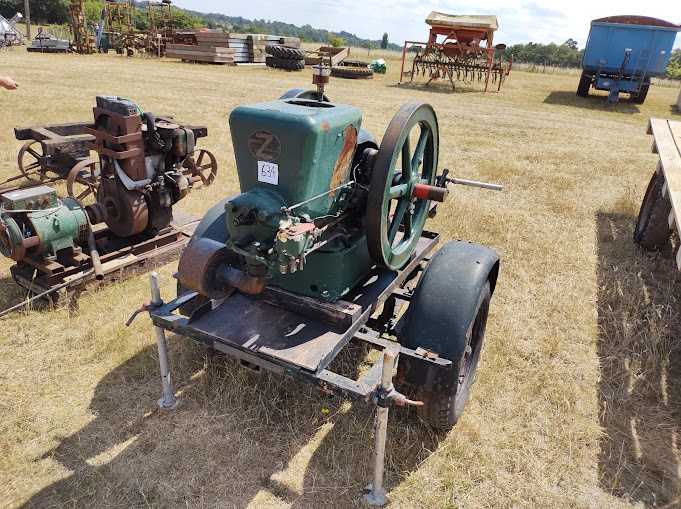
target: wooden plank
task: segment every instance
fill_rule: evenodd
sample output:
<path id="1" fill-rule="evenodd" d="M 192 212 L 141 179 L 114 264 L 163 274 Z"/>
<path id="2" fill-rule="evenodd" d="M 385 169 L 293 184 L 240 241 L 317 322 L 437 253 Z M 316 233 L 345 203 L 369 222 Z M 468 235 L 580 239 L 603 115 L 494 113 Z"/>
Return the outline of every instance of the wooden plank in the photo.
<path id="1" fill-rule="evenodd" d="M 196 46 L 172 47 L 168 46 L 165 52 L 182 53 L 190 53 L 205 54 L 209 55 L 214 54 L 230 55 L 236 53 L 235 49 L 219 47 Z"/>
<path id="2" fill-rule="evenodd" d="M 341 300 L 334 303 L 321 301 L 313 298 L 295 294 L 279 288 L 268 287 L 260 298 L 266 302 L 304 315 L 347 328 L 359 320 L 363 311 L 362 306 Z"/>
<path id="3" fill-rule="evenodd" d="M 660 157 L 660 162 L 666 184 L 667 191 L 672 207 L 673 218 L 670 217 L 669 222 L 674 224 L 678 233 L 679 229 L 681 210 L 681 122 L 670 121 L 663 119 L 653 119 L 650 120 L 650 131 L 653 135 L 655 140 L 654 144 Z M 681 259 L 677 256 L 677 266 L 681 271 L 681 264 L 678 263 Z"/>

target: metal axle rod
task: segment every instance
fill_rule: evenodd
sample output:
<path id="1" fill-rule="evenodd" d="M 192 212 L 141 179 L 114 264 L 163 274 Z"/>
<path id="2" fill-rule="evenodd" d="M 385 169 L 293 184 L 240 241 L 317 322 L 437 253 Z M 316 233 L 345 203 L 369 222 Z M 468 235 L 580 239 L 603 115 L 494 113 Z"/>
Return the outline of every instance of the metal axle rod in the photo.
<path id="1" fill-rule="evenodd" d="M 466 186 L 482 188 L 497 191 L 503 191 L 503 185 L 488 183 L 477 181 L 465 179 L 453 178 L 448 177 L 445 181 L 449 184 L 456 185 L 462 185 Z"/>

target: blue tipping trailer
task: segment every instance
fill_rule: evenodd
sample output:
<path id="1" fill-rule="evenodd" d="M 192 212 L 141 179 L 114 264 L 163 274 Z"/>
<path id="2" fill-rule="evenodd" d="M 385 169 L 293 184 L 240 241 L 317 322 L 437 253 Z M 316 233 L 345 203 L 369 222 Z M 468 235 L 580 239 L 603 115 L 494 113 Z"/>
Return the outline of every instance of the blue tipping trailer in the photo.
<path id="1" fill-rule="evenodd" d="M 634 103 L 643 104 L 649 89 L 651 77 L 660 76 L 664 74 L 670 58 L 677 32 L 681 30 L 681 26 L 659 19 L 641 16 L 613 16 L 592 21 L 591 27 L 582 62 L 583 71 L 576 95 L 586 97 L 591 87 L 609 92 L 608 102 L 617 103 L 620 92 L 629 93 Z"/>

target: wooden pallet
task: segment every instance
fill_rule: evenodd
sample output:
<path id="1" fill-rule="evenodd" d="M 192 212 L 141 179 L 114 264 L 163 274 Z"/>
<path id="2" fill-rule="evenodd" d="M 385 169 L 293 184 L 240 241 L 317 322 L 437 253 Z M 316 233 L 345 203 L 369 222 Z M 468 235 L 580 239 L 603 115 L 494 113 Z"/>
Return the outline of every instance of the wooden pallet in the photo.
<path id="1" fill-rule="evenodd" d="M 681 121 L 652 118 L 649 123 L 648 133 L 654 136 L 652 151 L 660 156 L 657 171 L 664 175 L 665 183 L 662 194 L 670 199 L 672 210 L 669 219 L 670 227 L 675 228 L 681 235 Z M 677 268 L 681 271 L 681 248 L 676 255 Z"/>

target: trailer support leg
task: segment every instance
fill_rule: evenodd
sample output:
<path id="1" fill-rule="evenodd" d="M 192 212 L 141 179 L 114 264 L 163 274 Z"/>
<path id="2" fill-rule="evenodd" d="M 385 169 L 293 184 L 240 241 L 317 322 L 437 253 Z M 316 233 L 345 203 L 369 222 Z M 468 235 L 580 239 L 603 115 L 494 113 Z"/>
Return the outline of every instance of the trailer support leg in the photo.
<path id="1" fill-rule="evenodd" d="M 154 331 L 157 343 L 162 389 L 162 397 L 158 402 L 160 408 L 166 410 L 171 410 L 175 409 L 178 403 L 174 393 L 168 359 L 167 344 L 165 332 L 162 328 L 154 325 Z M 161 298 L 158 280 L 158 275 L 155 271 L 150 274 L 151 298 L 151 306 L 159 306 L 163 303 Z"/>
<path id="2" fill-rule="evenodd" d="M 392 376 L 396 356 L 393 352 L 385 351 L 383 358 L 383 364 L 381 382 L 379 389 L 379 394 L 376 418 L 376 422 L 374 460 L 374 471 L 373 482 L 367 488 L 368 492 L 364 497 L 364 502 L 371 506 L 385 506 L 388 500 L 383 484 L 384 478 L 384 472 L 385 450 L 387 435 L 387 428 L 389 408 L 389 401 L 385 398 L 379 396 L 387 394 L 393 389 Z"/>

